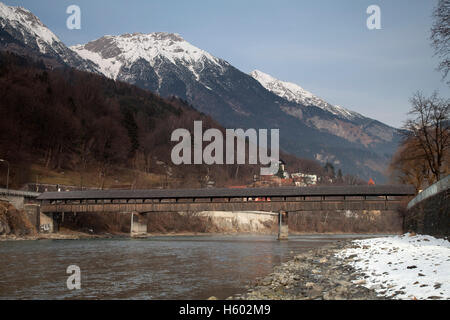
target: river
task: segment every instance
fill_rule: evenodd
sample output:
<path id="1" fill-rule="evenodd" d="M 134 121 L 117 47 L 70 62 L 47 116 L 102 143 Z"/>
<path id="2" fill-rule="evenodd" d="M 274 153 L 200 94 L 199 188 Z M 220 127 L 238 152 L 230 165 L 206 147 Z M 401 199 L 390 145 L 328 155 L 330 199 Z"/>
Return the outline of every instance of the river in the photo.
<path id="1" fill-rule="evenodd" d="M 263 236 L 232 235 L 228 236 L 175 236 L 153 237 L 146 239 L 104 239 L 70 240 L 8 241 L 0 242 L 0 299 L 206 299 L 211 296 L 223 299 L 233 294 L 246 292 L 246 285 L 251 285 L 256 278 L 270 274 L 274 267 L 291 258 L 297 253 L 341 239 L 362 238 L 362 235 L 314 235 L 290 236 L 289 241 L 277 241 L 273 235 Z M 66 282 L 70 275 L 65 271 L 69 265 L 79 266 L 81 273 L 81 290 L 68 290 Z"/>

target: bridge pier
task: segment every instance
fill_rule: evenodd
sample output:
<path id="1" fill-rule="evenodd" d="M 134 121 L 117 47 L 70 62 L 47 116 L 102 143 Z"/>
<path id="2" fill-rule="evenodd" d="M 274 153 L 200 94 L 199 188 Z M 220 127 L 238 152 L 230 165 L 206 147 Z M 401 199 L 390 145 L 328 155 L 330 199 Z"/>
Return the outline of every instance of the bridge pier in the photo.
<path id="1" fill-rule="evenodd" d="M 135 236 L 144 235 L 147 233 L 147 217 L 146 213 L 131 212 L 131 216 L 130 235 L 131 237 Z"/>
<path id="2" fill-rule="evenodd" d="M 41 233 L 53 233 L 58 231 L 58 224 L 55 218 L 56 213 L 46 213 L 40 212 L 39 215 L 38 227 L 38 231 Z"/>
<path id="3" fill-rule="evenodd" d="M 281 211 L 279 212 L 278 221 L 279 230 L 278 235 L 278 240 L 288 240 L 288 212 L 284 211 Z"/>

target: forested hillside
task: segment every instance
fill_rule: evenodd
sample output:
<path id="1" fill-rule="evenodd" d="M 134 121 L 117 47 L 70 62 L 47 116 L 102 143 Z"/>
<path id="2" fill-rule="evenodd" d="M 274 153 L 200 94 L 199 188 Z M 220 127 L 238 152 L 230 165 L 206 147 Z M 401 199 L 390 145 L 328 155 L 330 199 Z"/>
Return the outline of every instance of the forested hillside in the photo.
<path id="1" fill-rule="evenodd" d="M 18 186 L 26 182 L 34 182 L 39 179 L 39 172 L 45 171 L 44 175 L 51 176 L 51 172 L 68 177 L 65 182 L 78 186 L 108 187 L 108 178 L 118 184 L 124 184 L 136 188 L 159 187 L 201 187 L 208 179 L 224 186 L 237 183 L 249 183 L 259 171 L 259 166 L 208 166 L 204 165 L 174 166 L 170 160 L 171 149 L 175 143 L 170 142 L 171 132 L 178 127 L 192 130 L 194 120 L 203 120 L 204 130 L 212 127 L 225 130 L 209 117 L 196 111 L 184 101 L 177 99 L 163 99 L 146 90 L 101 76 L 69 68 L 47 69 L 43 63 L 9 53 L 0 53 L 0 155 L 14 164 L 11 171 L 12 184 Z M 316 162 L 285 155 L 284 160 L 290 165 L 306 171 L 319 173 L 322 167 Z"/>

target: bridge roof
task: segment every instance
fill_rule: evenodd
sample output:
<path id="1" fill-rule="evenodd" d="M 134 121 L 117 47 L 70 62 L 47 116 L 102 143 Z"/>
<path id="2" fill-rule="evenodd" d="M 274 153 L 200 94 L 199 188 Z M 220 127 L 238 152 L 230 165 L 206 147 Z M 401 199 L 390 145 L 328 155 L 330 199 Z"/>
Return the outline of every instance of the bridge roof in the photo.
<path id="1" fill-rule="evenodd" d="M 415 190 L 413 186 L 403 185 L 392 185 L 362 186 L 359 185 L 355 186 L 328 186 L 306 187 L 289 187 L 267 188 L 248 188 L 244 189 L 222 188 L 200 189 L 162 189 L 140 190 L 98 190 L 78 191 L 56 192 L 45 192 L 36 199 L 41 200 L 84 200 L 103 199 L 107 200 L 112 199 L 157 199 L 180 198 L 206 198 L 251 197 L 278 197 L 309 196 L 410 196 L 415 195 Z"/>

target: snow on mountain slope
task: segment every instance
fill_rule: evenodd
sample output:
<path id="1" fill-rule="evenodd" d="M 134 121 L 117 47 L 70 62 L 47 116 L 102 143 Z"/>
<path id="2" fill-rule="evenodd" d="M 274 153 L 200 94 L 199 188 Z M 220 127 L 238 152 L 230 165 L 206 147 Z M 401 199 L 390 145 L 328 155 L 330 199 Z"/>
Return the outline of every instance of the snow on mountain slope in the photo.
<path id="1" fill-rule="evenodd" d="M 98 73 L 92 62 L 83 59 L 77 54 L 71 50 L 46 26 L 34 15 L 26 9 L 19 7 L 8 6 L 0 2 L 0 50 L 6 50 L 21 55 L 33 56 L 42 60 L 47 64 L 54 66 L 68 66 L 77 68 L 81 70 Z"/>
<path id="2" fill-rule="evenodd" d="M 176 66 L 183 66 L 194 76 L 194 80 L 204 85 L 207 89 L 212 90 L 209 86 L 202 82 L 202 72 L 207 64 L 214 66 L 220 74 L 229 66 L 226 62 L 213 56 L 207 52 L 194 46 L 186 41 L 178 34 L 161 32 L 146 34 L 138 33 L 116 36 L 106 36 L 83 45 L 72 46 L 71 49 L 82 57 L 95 63 L 103 74 L 111 79 L 128 81 L 137 77 L 130 72 L 134 65 L 141 59 L 149 64 L 156 74 L 159 84 L 155 91 L 159 91 L 164 75 L 159 70 L 164 63 L 167 69 L 167 62 Z M 342 107 L 332 105 L 295 84 L 278 80 L 260 71 L 255 70 L 250 75 L 262 84 L 264 88 L 289 101 L 306 106 L 313 105 L 345 119 L 363 118 L 360 114 L 348 110 Z"/>
<path id="3" fill-rule="evenodd" d="M 324 162 L 330 160 L 347 172 L 364 172 L 361 176 L 383 178 L 379 173 L 384 172 L 385 154 L 391 153 L 395 146 L 395 129 L 338 106 L 334 106 L 296 85 L 280 81 L 266 74 L 256 71 L 250 75 L 243 72 L 228 63 L 189 43 L 177 34 L 161 32 L 147 34 L 137 33 L 103 37 L 83 45 L 72 46 L 71 49 L 87 60 L 93 62 L 104 75 L 115 80 L 126 82 L 154 92 L 164 97 L 176 96 L 187 101 L 200 111 L 211 116 L 226 127 L 237 128 L 283 128 L 284 133 L 281 138 L 281 146 L 298 156 L 314 158 Z M 305 139 L 297 139 L 300 135 Z M 375 155 L 380 150 L 380 156 Z"/>
<path id="4" fill-rule="evenodd" d="M 162 58 L 163 59 L 175 65 L 181 64 L 187 67 L 199 82 L 200 78 L 200 74 L 204 67 L 206 62 L 215 65 L 222 70 L 225 62 L 198 48 L 192 45 L 176 34 L 161 32 L 156 32 L 148 34 L 138 33 L 115 36 L 105 36 L 99 39 L 83 45 L 72 46 L 71 49 L 78 53 L 82 57 L 92 61 L 98 65 L 99 69 L 104 75 L 113 79 L 118 79 L 120 73 L 122 68 L 132 65 L 141 59 L 147 62 L 157 71 Z"/>
<path id="5" fill-rule="evenodd" d="M 54 45 L 54 42 L 59 43 L 60 41 L 56 35 L 52 32 L 35 16 L 29 11 L 21 7 L 11 7 L 4 4 L 0 2 L 0 25 L 3 29 L 8 24 L 16 29 L 25 31 L 35 37 L 37 45 L 38 45 L 42 53 L 46 53 L 47 45 L 51 46 Z"/>
<path id="6" fill-rule="evenodd" d="M 305 106 L 315 106 L 332 113 L 333 114 L 350 120 L 363 117 L 360 114 L 346 109 L 340 106 L 334 106 L 332 105 L 296 84 L 279 80 L 265 73 L 258 70 L 255 70 L 249 74 L 268 90 L 285 99 Z"/>

